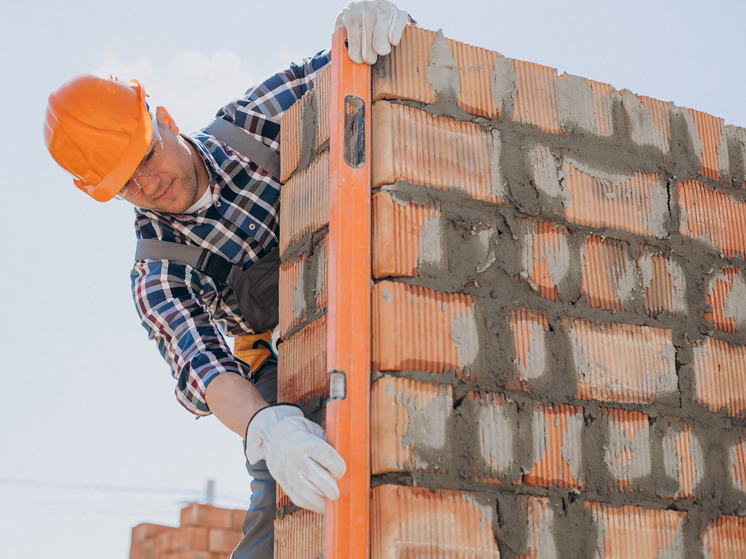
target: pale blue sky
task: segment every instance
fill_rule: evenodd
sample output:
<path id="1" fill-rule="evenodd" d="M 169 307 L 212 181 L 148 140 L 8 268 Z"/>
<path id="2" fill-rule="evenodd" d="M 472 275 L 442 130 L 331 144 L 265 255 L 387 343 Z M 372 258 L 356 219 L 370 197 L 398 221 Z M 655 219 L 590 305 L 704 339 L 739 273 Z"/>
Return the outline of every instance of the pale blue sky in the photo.
<path id="1" fill-rule="evenodd" d="M 207 478 L 216 479 L 219 505 L 240 507 L 248 501 L 248 478 L 244 471 L 240 440 L 212 418 L 195 421 L 173 398 L 173 382 L 156 349 L 139 324 L 129 292 L 129 271 L 134 250 L 132 207 L 119 201 L 100 205 L 77 190 L 44 150 L 41 131 L 48 93 L 77 73 L 95 71 L 141 80 L 154 103 L 166 106 L 185 131 L 208 122 L 215 111 L 258 79 L 289 62 L 328 47 L 339 0 L 254 2 L 133 0 L 126 2 L 28 0 L 3 4 L 0 17 L 0 158 L 5 237 L 1 250 L 0 292 L 4 295 L 0 336 L 4 349 L 0 367 L 5 405 L 0 408 L 0 558 L 127 558 L 131 526 L 144 521 L 177 524 L 180 504 L 202 496 Z M 743 105 L 746 3 L 739 0 L 614 0 L 518 1 L 488 0 L 414 0 L 400 4 L 426 29 L 442 29 L 447 37 L 495 50 L 507 56 L 535 62 L 725 118 L 726 123 L 746 126 L 746 109 Z"/>

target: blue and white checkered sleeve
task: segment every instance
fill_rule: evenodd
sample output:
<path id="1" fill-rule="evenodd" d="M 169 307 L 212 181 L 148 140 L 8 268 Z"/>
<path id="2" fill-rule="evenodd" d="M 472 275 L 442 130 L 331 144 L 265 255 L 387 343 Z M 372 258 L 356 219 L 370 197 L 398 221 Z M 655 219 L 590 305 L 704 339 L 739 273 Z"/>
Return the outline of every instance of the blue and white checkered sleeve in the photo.
<path id="1" fill-rule="evenodd" d="M 155 340 L 162 355 L 171 368 L 172 374 L 177 381 L 175 391 L 178 401 L 191 413 L 202 416 L 211 414 L 204 398 L 206 387 L 215 376 L 224 372 L 243 373 L 196 290 L 201 288 L 202 276 L 190 267 L 183 264 L 164 261 L 146 260 L 136 262 L 131 273 L 133 298 L 138 312 L 150 338 Z"/>

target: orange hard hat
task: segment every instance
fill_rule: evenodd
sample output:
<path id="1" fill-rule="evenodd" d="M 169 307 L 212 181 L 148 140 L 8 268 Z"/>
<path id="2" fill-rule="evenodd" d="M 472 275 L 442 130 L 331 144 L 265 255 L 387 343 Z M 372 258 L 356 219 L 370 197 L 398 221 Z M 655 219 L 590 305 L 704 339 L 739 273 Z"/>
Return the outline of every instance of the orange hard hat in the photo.
<path id="1" fill-rule="evenodd" d="M 50 94 L 45 117 L 44 137 L 47 148 L 55 161 L 75 177 L 74 182 L 77 187 L 98 201 L 104 202 L 110 200 L 119 192 L 134 173 L 146 153 L 152 138 L 152 123 L 145 99 L 145 90 L 134 80 L 128 84 L 112 79 L 104 79 L 89 75 L 81 75 L 72 79 Z"/>

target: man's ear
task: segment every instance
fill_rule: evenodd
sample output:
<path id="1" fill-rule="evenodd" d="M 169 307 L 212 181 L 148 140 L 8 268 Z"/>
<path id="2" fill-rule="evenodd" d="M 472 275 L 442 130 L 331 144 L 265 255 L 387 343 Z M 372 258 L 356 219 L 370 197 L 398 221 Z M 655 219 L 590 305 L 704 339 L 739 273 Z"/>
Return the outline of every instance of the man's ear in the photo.
<path id="1" fill-rule="evenodd" d="M 160 106 L 156 108 L 156 115 L 157 119 L 165 125 L 171 132 L 174 136 L 178 136 L 179 132 L 179 129 L 172 117 L 164 107 Z"/>

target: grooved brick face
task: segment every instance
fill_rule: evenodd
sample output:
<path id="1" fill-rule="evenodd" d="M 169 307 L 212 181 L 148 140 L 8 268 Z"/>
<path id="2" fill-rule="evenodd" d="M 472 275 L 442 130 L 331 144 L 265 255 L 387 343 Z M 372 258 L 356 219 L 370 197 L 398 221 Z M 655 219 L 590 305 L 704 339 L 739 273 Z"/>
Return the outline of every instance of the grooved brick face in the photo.
<path id="1" fill-rule="evenodd" d="M 534 402 L 532 422 L 533 446 L 533 465 L 523 477 L 523 482 L 528 485 L 569 488 L 583 490 L 585 484 L 582 474 L 581 436 L 584 422 L 582 408 L 563 405 L 549 406 Z"/>
<path id="2" fill-rule="evenodd" d="M 530 125 L 550 133 L 557 134 L 561 133 L 559 117 L 556 84 L 558 78 L 556 69 L 528 62 L 512 60 L 516 81 L 516 90 L 514 94 L 515 103 L 511 121 Z"/>
<path id="3" fill-rule="evenodd" d="M 284 253 L 288 246 L 298 241 L 305 236 L 326 226 L 329 222 L 329 151 L 325 150 L 309 166 L 291 178 L 281 189 L 280 220 L 282 224 L 280 231 L 280 254 Z"/>
<path id="4" fill-rule="evenodd" d="M 612 482 L 613 489 L 625 492 L 633 491 L 633 484 L 639 479 L 649 476 L 651 472 L 650 434 L 648 416 L 642 413 L 613 409 L 605 409 L 604 414 L 608 431 L 608 442 L 604 447 L 604 462 L 608 469 Z"/>
<path id="5" fill-rule="evenodd" d="M 453 409 L 452 389 L 450 385 L 436 385 L 417 382 L 402 378 L 384 377 L 371 384 L 371 475 L 402 471 L 437 469 L 439 458 L 450 453 L 447 449 L 448 443 L 447 425 Z"/>
<path id="6" fill-rule="evenodd" d="M 554 513 L 547 498 L 537 497 L 527 497 L 522 500 L 526 511 L 529 524 L 528 529 L 529 534 L 527 547 L 525 553 L 516 555 L 516 559 L 540 559 L 557 557 L 557 550 L 554 537 Z"/>
<path id="7" fill-rule="evenodd" d="M 435 32 L 409 26 L 404 31 L 399 46 L 393 47 L 390 55 L 380 58 L 373 72 L 373 100 L 392 99 L 406 99 L 428 104 L 436 102 L 440 97 L 434 86 L 443 87 L 438 81 L 438 76 L 432 72 L 431 57 L 439 62 L 441 75 L 445 74 L 453 85 L 458 85 L 457 105 L 470 114 L 491 119 L 498 119 L 499 113 L 493 98 L 492 75 L 498 53 L 444 38 Z M 442 90 L 443 95 L 451 92 Z"/>
<path id="8" fill-rule="evenodd" d="M 512 312 L 509 321 L 514 336 L 515 362 L 515 377 L 506 381 L 506 389 L 511 390 L 521 389 L 530 391 L 532 382 L 542 378 L 547 371 L 547 348 L 546 339 L 549 329 L 547 317 L 543 312 L 527 310 L 521 308 Z"/>
<path id="9" fill-rule="evenodd" d="M 715 180 L 724 181 L 729 174 L 728 151 L 723 119 L 695 110 L 689 110 L 697 130 L 690 130 L 690 134 L 695 134 L 699 142 L 695 142 L 695 152 L 699 152 L 702 168 L 702 174 Z"/>
<path id="10" fill-rule="evenodd" d="M 316 559 L 323 556 L 324 544 L 324 515 L 306 509 L 302 509 L 286 515 L 275 521 L 275 559 Z"/>
<path id="11" fill-rule="evenodd" d="M 643 310 L 647 316 L 656 317 L 662 313 L 687 317 L 688 309 L 686 298 L 686 280 L 682 266 L 675 260 L 653 249 L 640 245 L 639 250 L 638 266 L 641 275 L 644 298 L 643 305 Z"/>
<path id="12" fill-rule="evenodd" d="M 694 382 L 694 394 L 695 400 L 713 412 L 719 412 L 723 407 L 728 414 L 734 416 L 741 415 L 746 408 L 746 346 L 734 347 L 725 342 L 711 338 L 706 338 L 704 342 L 693 347 L 694 362 L 693 367 L 695 375 Z"/>
<path id="13" fill-rule="evenodd" d="M 650 510 L 634 506 L 611 507 L 603 504 L 588 501 L 583 504 L 590 512 L 597 531 L 596 558 L 601 559 L 658 559 L 662 557 L 683 557 L 685 552 L 683 530 L 686 513 L 667 510 Z"/>
<path id="14" fill-rule="evenodd" d="M 394 200 L 390 192 L 382 190 L 373 196 L 372 207 L 372 276 L 377 279 L 388 277 L 415 277 L 421 265 L 431 271 L 443 271 L 446 266 L 445 237 L 442 216 L 438 203 L 432 202 L 426 206 L 417 205 L 413 203 L 400 203 Z"/>
<path id="15" fill-rule="evenodd" d="M 714 325 L 717 330 L 728 332 L 735 332 L 743 329 L 746 324 L 746 280 L 737 267 L 729 267 L 722 270 L 711 278 L 706 292 L 705 303 L 712 306 L 713 311 L 704 313 L 703 317 Z"/>
<path id="16" fill-rule="evenodd" d="M 565 132 L 572 132 L 593 134 L 600 137 L 611 136 L 613 132 L 612 110 L 614 101 L 619 99 L 619 95 L 610 85 L 563 73 L 555 82 L 558 104 L 558 111 L 561 129 Z"/>
<path id="17" fill-rule="evenodd" d="M 678 380 L 675 367 L 675 354 L 671 330 L 617 323 L 603 324 L 565 318 L 562 327 L 568 332 L 578 381 L 578 399 L 631 403 L 653 403 L 663 395 L 675 393 L 678 387 Z"/>
<path id="18" fill-rule="evenodd" d="M 700 535 L 703 546 L 703 552 L 706 559 L 738 559 L 746 557 L 746 519 L 732 516 L 721 516 L 704 531 Z"/>
<path id="19" fill-rule="evenodd" d="M 475 493 L 441 490 L 433 492 L 425 488 L 388 485 L 382 485 L 371 490 L 371 559 L 412 558 L 422 557 L 458 559 L 500 559 L 493 529 L 494 503 L 485 505 L 477 501 Z"/>
<path id="20" fill-rule="evenodd" d="M 521 276 L 526 278 L 534 290 L 543 297 L 553 300 L 558 300 L 558 286 L 566 277 L 570 268 L 571 256 L 568 244 L 568 230 L 563 226 L 533 219 L 521 220 L 522 241 L 521 246 Z"/>
<path id="21" fill-rule="evenodd" d="M 663 449 L 664 467 L 669 478 L 675 479 L 678 483 L 678 490 L 675 496 L 679 498 L 694 498 L 694 491 L 705 476 L 705 461 L 701 443 L 691 430 L 691 426 L 687 425 L 683 429 L 669 431 L 663 438 Z"/>
<path id="22" fill-rule="evenodd" d="M 481 338 L 475 313 L 475 303 L 473 297 L 460 294 L 445 294 L 431 289 L 386 281 L 373 286 L 372 303 L 372 369 L 380 371 L 401 371 L 408 370 L 441 373 L 446 369 L 453 371 L 460 377 L 475 380 L 482 368 L 481 353 Z"/>
<path id="23" fill-rule="evenodd" d="M 277 381 L 278 401 L 298 404 L 302 402 L 307 402 L 316 398 L 326 398 L 329 393 L 326 358 L 327 332 L 327 319 L 325 315 L 303 328 L 278 346 L 278 377 Z"/>
<path id="24" fill-rule="evenodd" d="M 627 119 L 627 132 L 634 143 L 642 147 L 652 146 L 664 153 L 668 153 L 671 137 L 669 108 L 668 103 L 644 96 L 634 94 L 626 89 L 620 92 Z"/>
<path id="25" fill-rule="evenodd" d="M 305 299 L 305 271 L 308 258 L 306 253 L 302 253 L 298 258 L 281 263 L 279 279 L 279 315 L 280 335 L 285 339 L 289 330 L 304 320 L 308 314 L 307 303 Z"/>
<path id="26" fill-rule="evenodd" d="M 732 485 L 746 495 L 746 442 L 743 438 L 739 438 L 738 443 L 729 449 L 729 474 L 731 478 Z"/>
<path id="27" fill-rule="evenodd" d="M 281 167 L 280 178 L 283 183 L 287 181 L 296 169 L 300 166 L 303 152 L 310 153 L 311 149 L 318 149 L 329 139 L 330 131 L 330 115 L 331 67 L 327 67 L 316 78 L 313 89 L 305 94 L 302 99 L 294 104 L 280 117 L 281 135 Z M 316 113 L 313 122 L 315 127 L 312 145 L 307 146 L 303 142 L 309 139 L 304 137 L 304 132 L 302 119 L 305 113 L 315 107 Z"/>
<path id="28" fill-rule="evenodd" d="M 581 294 L 586 294 L 588 304 L 593 307 L 619 311 L 629 310 L 640 292 L 639 280 L 636 263 L 630 258 L 627 243 L 599 237 L 592 235 L 587 235 L 585 239 L 582 262 Z"/>
<path id="29" fill-rule="evenodd" d="M 381 101 L 374 104 L 372 114 L 372 139 L 373 147 L 372 176 L 373 188 L 394 183 L 398 180 L 442 190 L 460 190 L 475 199 L 499 204 L 498 192 L 503 188 L 500 184 L 493 185 L 492 136 L 482 126 L 469 122 L 461 122 L 445 117 L 434 117 L 428 113 L 405 106 Z"/>
<path id="30" fill-rule="evenodd" d="M 571 201 L 565 206 L 565 218 L 571 222 L 600 229 L 606 227 L 627 231 L 639 235 L 660 238 L 666 237 L 665 221 L 668 215 L 668 196 L 665 184 L 661 175 L 655 173 L 647 174 L 639 172 L 628 175 L 609 173 L 583 165 L 576 161 L 565 159 L 562 170 L 565 176 L 565 187 L 572 195 Z"/>
<path id="31" fill-rule="evenodd" d="M 291 329 L 316 313 L 323 310 L 328 305 L 327 272 L 328 260 L 327 239 L 325 235 L 313 248 L 313 255 L 309 258 L 309 253 L 305 252 L 280 264 L 279 281 L 279 316 L 280 334 L 284 338 Z M 312 281 L 311 294 L 306 297 L 307 281 Z M 313 269 L 310 263 L 315 263 L 316 274 L 310 274 L 309 269 Z"/>
<path id="32" fill-rule="evenodd" d="M 504 395 L 498 394 L 469 392 L 467 399 L 475 405 L 478 424 L 479 449 L 489 472 L 489 480 L 495 480 L 506 481 L 512 484 L 521 484 L 521 468 L 514 454 L 514 450 L 518 429 L 517 405 L 513 402 L 507 401 Z"/>
<path id="33" fill-rule="evenodd" d="M 744 256 L 746 252 L 746 202 L 735 198 L 721 191 L 710 190 L 703 183 L 696 181 L 685 181 L 677 184 L 677 200 L 681 215 L 679 233 L 685 239 L 699 239 L 723 253 L 725 257 Z"/>

